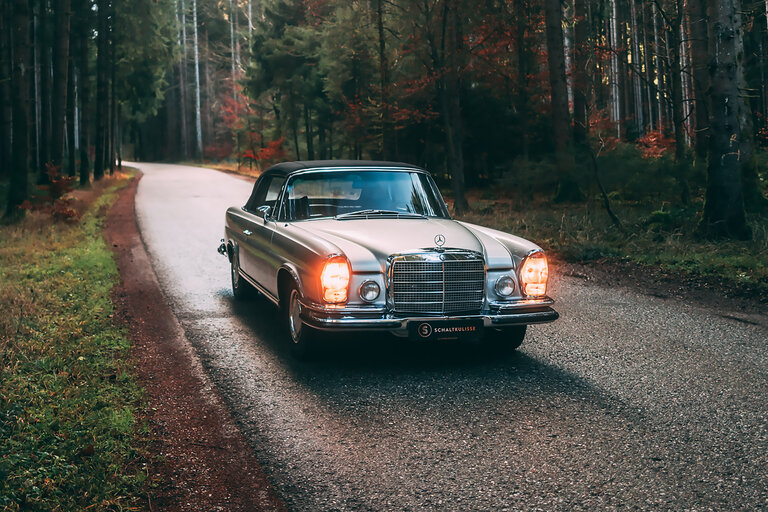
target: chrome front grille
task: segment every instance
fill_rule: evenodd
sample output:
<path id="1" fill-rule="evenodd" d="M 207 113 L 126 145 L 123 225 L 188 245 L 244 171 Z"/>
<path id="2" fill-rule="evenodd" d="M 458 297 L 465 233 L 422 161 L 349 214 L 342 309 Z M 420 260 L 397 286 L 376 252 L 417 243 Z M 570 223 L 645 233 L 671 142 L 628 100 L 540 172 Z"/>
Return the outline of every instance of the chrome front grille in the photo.
<path id="1" fill-rule="evenodd" d="M 391 295 L 394 311 L 399 313 L 418 314 L 444 314 L 477 313 L 481 310 L 483 304 L 485 283 L 485 268 L 483 259 L 478 254 L 462 252 L 437 252 L 396 256 L 392 259 L 391 270 Z"/>

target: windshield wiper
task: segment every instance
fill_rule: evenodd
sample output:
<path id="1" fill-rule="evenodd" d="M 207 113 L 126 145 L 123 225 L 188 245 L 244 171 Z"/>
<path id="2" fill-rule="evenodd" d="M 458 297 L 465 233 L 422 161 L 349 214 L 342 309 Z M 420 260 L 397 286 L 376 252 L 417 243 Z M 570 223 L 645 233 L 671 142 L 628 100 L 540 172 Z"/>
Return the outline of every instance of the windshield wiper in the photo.
<path id="1" fill-rule="evenodd" d="M 365 209 L 336 215 L 335 218 L 340 219 L 351 218 L 361 216 L 368 218 L 370 216 L 393 216 L 400 217 L 423 218 L 426 216 L 420 214 L 409 212 L 403 212 L 390 210 L 372 209 Z"/>

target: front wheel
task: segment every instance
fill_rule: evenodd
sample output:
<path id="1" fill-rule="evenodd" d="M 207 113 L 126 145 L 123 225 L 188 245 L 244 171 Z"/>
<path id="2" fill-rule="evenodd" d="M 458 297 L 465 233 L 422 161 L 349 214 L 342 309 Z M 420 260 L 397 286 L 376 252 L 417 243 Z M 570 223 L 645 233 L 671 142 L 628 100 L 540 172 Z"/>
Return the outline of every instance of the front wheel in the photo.
<path id="1" fill-rule="evenodd" d="M 291 344 L 290 349 L 292 354 L 295 358 L 304 360 L 312 358 L 316 351 L 316 340 L 318 332 L 311 327 L 305 324 L 301 317 L 302 308 L 301 301 L 301 293 L 295 284 L 291 286 L 288 296 L 288 302 L 286 310 L 286 318 Z"/>
<path id="2" fill-rule="evenodd" d="M 499 352 L 510 352 L 515 350 L 522 344 L 526 334 L 527 325 L 516 326 L 500 329 L 490 328 L 485 331 L 483 340 L 486 345 L 493 350 Z"/>

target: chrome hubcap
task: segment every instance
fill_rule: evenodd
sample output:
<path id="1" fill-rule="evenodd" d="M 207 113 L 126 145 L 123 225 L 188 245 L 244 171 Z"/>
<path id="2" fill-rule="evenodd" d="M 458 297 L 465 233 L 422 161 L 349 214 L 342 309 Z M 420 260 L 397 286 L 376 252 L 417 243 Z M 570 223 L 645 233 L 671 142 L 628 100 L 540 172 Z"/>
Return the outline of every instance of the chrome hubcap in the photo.
<path id="1" fill-rule="evenodd" d="M 289 305 L 289 321 L 292 340 L 297 344 L 301 333 L 302 326 L 301 313 L 301 305 L 299 301 L 299 294 L 297 290 L 292 290 Z"/>

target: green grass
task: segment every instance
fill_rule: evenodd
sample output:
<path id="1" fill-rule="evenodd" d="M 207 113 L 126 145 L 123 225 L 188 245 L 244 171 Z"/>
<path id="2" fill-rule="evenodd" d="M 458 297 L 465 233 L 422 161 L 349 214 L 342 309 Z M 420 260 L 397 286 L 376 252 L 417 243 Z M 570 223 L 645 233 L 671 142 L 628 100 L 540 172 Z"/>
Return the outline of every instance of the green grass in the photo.
<path id="1" fill-rule="evenodd" d="M 143 395 L 135 380 L 129 360 L 129 344 L 124 329 L 114 324 L 110 291 L 120 280 L 112 255 L 100 232 L 106 209 L 116 198 L 117 190 L 126 184 L 126 178 L 108 187 L 76 225 L 53 223 L 34 213 L 18 224 L 0 227 L 0 510 L 129 510 L 143 493 L 146 472 L 142 468 L 142 451 L 148 434 L 146 425 L 136 418 Z"/>
<path id="2" fill-rule="evenodd" d="M 462 217 L 462 220 L 506 231 L 529 239 L 568 261 L 587 261 L 605 258 L 629 259 L 640 264 L 651 265 L 672 271 L 726 279 L 736 285 L 746 285 L 764 292 L 768 291 L 768 217 L 752 215 L 749 220 L 753 230 L 753 239 L 745 242 L 704 240 L 695 235 L 701 203 L 695 203 L 687 208 L 671 208 L 665 204 L 658 205 L 626 201 L 614 201 L 612 207 L 626 229 L 624 234 L 612 224 L 600 201 L 595 199 L 584 203 L 557 205 L 551 203 L 511 201 L 486 197 L 469 202 L 473 210 Z"/>

